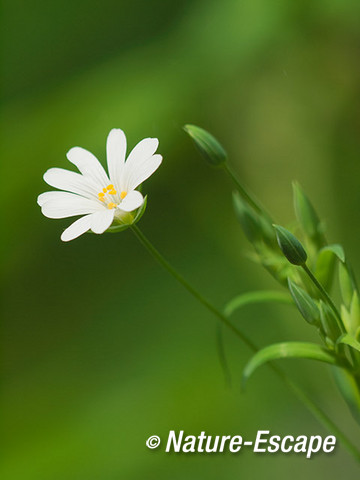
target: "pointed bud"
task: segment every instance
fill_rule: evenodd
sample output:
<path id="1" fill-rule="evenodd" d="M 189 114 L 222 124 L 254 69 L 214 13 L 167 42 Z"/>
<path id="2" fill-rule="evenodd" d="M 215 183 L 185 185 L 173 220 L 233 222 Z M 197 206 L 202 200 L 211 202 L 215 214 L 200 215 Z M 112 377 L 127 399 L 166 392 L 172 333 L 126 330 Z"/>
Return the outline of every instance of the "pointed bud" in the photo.
<path id="1" fill-rule="evenodd" d="M 298 183 L 294 181 L 293 185 L 294 205 L 296 216 L 305 233 L 311 240 L 315 244 L 318 249 L 325 245 L 326 241 L 325 239 L 323 226 L 312 204 Z"/>
<path id="2" fill-rule="evenodd" d="M 275 228 L 278 244 L 281 250 L 290 263 L 297 265 L 305 265 L 307 259 L 307 255 L 301 243 L 293 234 L 283 227 L 278 225 L 273 225 L 274 229 Z"/>
<path id="3" fill-rule="evenodd" d="M 233 193 L 233 204 L 235 213 L 238 220 L 242 228 L 245 235 L 250 242 L 256 242 L 261 240 L 262 234 L 257 215 L 246 203 L 242 201 L 241 197 L 237 191 Z"/>
<path id="4" fill-rule="evenodd" d="M 195 144 L 198 149 L 202 155 L 211 166 L 219 166 L 223 164 L 226 160 L 227 156 L 226 152 L 222 146 L 215 137 L 205 130 L 197 126 L 187 124 L 183 128 L 187 134 L 191 137 Z"/>
<path id="5" fill-rule="evenodd" d="M 258 213 L 245 201 L 243 199 L 238 191 L 233 191 L 233 205 L 236 216 L 248 240 L 252 243 L 262 241 L 269 246 L 274 248 L 276 245 L 276 239 L 274 231 L 271 224 L 267 219 L 267 218 Z"/>
<path id="6" fill-rule="evenodd" d="M 301 314 L 307 322 L 313 325 L 318 325 L 320 318 L 320 312 L 318 306 L 308 293 L 289 279 L 288 280 L 288 284 L 291 295 L 297 307 Z"/>

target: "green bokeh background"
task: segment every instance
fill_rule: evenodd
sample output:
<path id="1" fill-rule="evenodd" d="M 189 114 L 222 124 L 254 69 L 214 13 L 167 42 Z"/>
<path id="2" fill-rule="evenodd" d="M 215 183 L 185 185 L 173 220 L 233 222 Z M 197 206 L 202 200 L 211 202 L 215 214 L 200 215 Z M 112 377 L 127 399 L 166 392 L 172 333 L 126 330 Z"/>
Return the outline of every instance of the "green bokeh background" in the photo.
<path id="1" fill-rule="evenodd" d="M 70 221 L 42 218 L 35 196 L 47 189 L 41 174 L 51 166 L 71 168 L 64 155 L 71 146 L 83 145 L 105 161 L 105 138 L 112 127 L 125 129 L 130 147 L 146 136 L 159 137 L 164 164 L 144 186 L 150 202 L 140 226 L 172 263 L 219 307 L 236 294 L 253 289 L 278 288 L 269 276 L 246 257 L 247 245 L 231 211 L 231 183 L 219 171 L 207 169 L 181 128 L 184 123 L 196 123 L 212 131 L 224 144 L 239 175 L 283 225 L 292 220 L 291 180 L 299 180 L 326 220 L 331 241 L 343 242 L 354 266 L 359 272 L 360 140 L 360 3 L 355 0 L 278 1 L 258 0 L 187 1 L 171 2 L 166 0 L 29 2 L 4 0 L 3 5 L 3 74 L 1 182 L 3 225 L 3 406 L 6 433 L 0 474 L 4 480 L 58 480 L 276 478 L 338 478 L 345 470 L 347 479 L 358 478 L 358 466 L 340 445 L 332 455 L 320 454 L 309 460 L 293 454 L 257 455 L 245 450 L 239 454 L 191 455 L 164 454 L 164 447 L 150 452 L 145 446 L 146 437 L 157 433 L 165 440 L 169 429 L 183 429 L 189 434 L 239 434 L 252 439 L 258 429 L 269 429 L 274 435 L 327 433 L 265 366 L 250 382 L 246 394 L 240 394 L 239 378 L 250 352 L 227 332 L 225 340 L 234 382 L 232 389 L 225 388 L 215 349 L 215 319 L 159 268 L 128 231 L 117 235 L 86 235 L 66 245 L 58 237 Z M 284 339 L 317 341 L 316 336 L 291 307 L 250 307 L 234 319 L 260 346 Z M 304 361 L 288 361 L 283 366 L 357 443 L 359 432 L 335 388 L 327 367 Z"/>

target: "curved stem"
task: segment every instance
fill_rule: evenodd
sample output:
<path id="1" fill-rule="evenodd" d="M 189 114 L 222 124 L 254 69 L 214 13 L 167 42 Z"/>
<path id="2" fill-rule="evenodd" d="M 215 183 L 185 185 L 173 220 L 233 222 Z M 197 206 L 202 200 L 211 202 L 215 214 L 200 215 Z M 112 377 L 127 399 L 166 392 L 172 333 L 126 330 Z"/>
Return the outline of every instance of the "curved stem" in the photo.
<path id="1" fill-rule="evenodd" d="M 254 352 L 258 351 L 257 346 L 242 332 L 238 329 L 225 317 L 223 313 L 214 306 L 193 287 L 185 279 L 182 275 L 178 273 L 152 244 L 135 224 L 130 227 L 140 242 L 159 263 L 180 283 L 202 304 L 236 335 Z M 288 378 L 285 373 L 273 364 L 268 364 L 272 369 L 285 384 L 295 395 L 311 412 L 317 419 L 321 423 L 333 433 L 356 459 L 360 462 L 360 452 L 352 443 L 338 428 L 333 422 L 311 399 L 307 394 L 303 392 L 301 388 Z"/>
<path id="2" fill-rule="evenodd" d="M 242 186 L 233 170 L 231 166 L 227 162 L 222 165 L 224 169 L 234 183 L 237 189 L 242 197 L 258 214 L 263 215 L 272 223 L 273 222 L 270 216 L 253 196 L 248 193 L 246 189 Z"/>
<path id="3" fill-rule="evenodd" d="M 200 293 L 186 281 L 184 277 L 175 270 L 170 264 L 151 243 L 144 235 L 136 225 L 132 225 L 131 228 L 137 237 L 143 245 L 162 266 L 180 283 L 202 304 L 220 320 L 252 350 L 257 352 L 257 348 L 253 342 L 244 334 L 233 325 L 227 318 Z"/>

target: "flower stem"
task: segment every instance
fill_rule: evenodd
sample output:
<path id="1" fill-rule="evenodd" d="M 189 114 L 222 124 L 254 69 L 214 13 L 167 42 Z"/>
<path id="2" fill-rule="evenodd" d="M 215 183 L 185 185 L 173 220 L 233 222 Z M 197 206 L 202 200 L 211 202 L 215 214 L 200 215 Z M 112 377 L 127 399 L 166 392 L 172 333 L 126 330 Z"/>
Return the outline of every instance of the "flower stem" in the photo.
<path id="1" fill-rule="evenodd" d="M 267 217 L 272 223 L 271 217 L 269 215 L 254 197 L 248 193 L 246 189 L 242 186 L 232 168 L 226 161 L 223 165 L 224 170 L 229 176 L 234 183 L 237 189 L 244 200 L 252 207 L 253 207 L 256 212 Z"/>
<path id="2" fill-rule="evenodd" d="M 130 227 L 140 242 L 157 261 L 181 284 L 202 304 L 249 347 L 253 352 L 257 352 L 258 348 L 245 334 L 238 329 L 225 317 L 223 313 L 214 306 L 193 287 L 188 283 L 182 275 L 178 273 L 162 255 L 152 244 L 135 224 Z M 286 374 L 275 365 L 270 363 L 269 365 L 272 369 L 284 383 L 317 419 L 322 424 L 335 435 L 355 458 L 360 463 L 360 453 L 356 446 L 343 434 L 333 422 L 311 399 L 298 385 L 288 378 Z"/>
<path id="3" fill-rule="evenodd" d="M 253 342 L 244 334 L 233 325 L 225 316 L 193 287 L 188 283 L 182 275 L 177 272 L 144 235 L 136 225 L 132 225 L 131 228 L 141 243 L 162 266 L 180 283 L 202 304 L 220 320 L 252 350 L 257 352 L 257 348 Z"/>

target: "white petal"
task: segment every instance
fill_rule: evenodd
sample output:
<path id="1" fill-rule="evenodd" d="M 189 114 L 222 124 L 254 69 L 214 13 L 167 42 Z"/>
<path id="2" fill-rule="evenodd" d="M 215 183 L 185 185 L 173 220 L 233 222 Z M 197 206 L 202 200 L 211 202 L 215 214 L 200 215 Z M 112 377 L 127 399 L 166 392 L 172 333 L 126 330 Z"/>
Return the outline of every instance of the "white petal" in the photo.
<path id="1" fill-rule="evenodd" d="M 143 203 L 144 199 L 141 193 L 137 191 L 132 191 L 128 193 L 119 206 L 120 209 L 127 212 L 130 212 L 140 207 Z"/>
<path id="2" fill-rule="evenodd" d="M 78 237 L 90 229 L 91 223 L 91 218 L 94 214 L 90 214 L 80 218 L 73 223 L 63 232 L 61 236 L 61 240 L 65 242 L 72 240 Z"/>
<path id="3" fill-rule="evenodd" d="M 135 167 L 138 163 L 143 161 L 144 159 L 148 158 L 154 154 L 158 147 L 159 142 L 157 138 L 146 138 L 139 142 L 133 149 L 130 153 L 126 162 L 127 167 Z"/>
<path id="4" fill-rule="evenodd" d="M 153 174 L 157 169 L 160 165 L 162 161 L 162 155 L 157 154 L 145 160 L 135 168 L 128 174 L 127 183 L 127 187 L 129 191 L 133 190 L 139 185 Z"/>
<path id="5" fill-rule="evenodd" d="M 38 197 L 38 202 L 42 208 L 42 213 L 49 218 L 62 218 L 93 213 L 107 208 L 95 200 L 87 199 L 78 195 L 66 192 L 46 192 Z"/>
<path id="6" fill-rule="evenodd" d="M 115 210 L 116 209 L 106 209 L 108 210 L 103 210 L 95 213 L 92 215 L 91 222 L 91 229 L 94 233 L 98 234 L 102 234 L 103 232 L 109 228 L 113 221 Z"/>
<path id="7" fill-rule="evenodd" d="M 122 189 L 126 191 L 130 190 L 128 183 L 129 176 L 132 176 L 132 172 L 137 170 L 142 164 L 154 154 L 157 148 L 159 143 L 158 139 L 154 138 L 146 138 L 139 142 L 130 153 L 125 163 L 123 175 Z"/>
<path id="8" fill-rule="evenodd" d="M 45 172 L 43 177 L 46 183 L 53 187 L 63 190 L 82 195 L 88 198 L 97 198 L 97 194 L 99 193 L 99 189 L 90 178 L 84 177 L 83 175 L 67 170 L 59 168 L 52 168 Z"/>
<path id="9" fill-rule="evenodd" d="M 121 187 L 120 183 L 122 171 L 124 165 L 126 153 L 126 149 L 127 145 L 126 138 L 124 132 L 120 129 L 112 129 L 108 135 L 106 148 L 107 152 L 107 162 L 110 179 L 118 191 Z"/>
<path id="10" fill-rule="evenodd" d="M 46 201 L 52 198 L 52 194 L 55 192 L 47 192 L 40 194 L 37 198 L 37 202 L 39 206 L 43 206 Z"/>
<path id="11" fill-rule="evenodd" d="M 67 152 L 67 157 L 79 170 L 84 176 L 92 178 L 100 188 L 99 191 L 110 183 L 109 179 L 104 169 L 96 157 L 90 152 L 80 147 L 74 147 Z"/>

